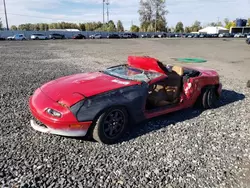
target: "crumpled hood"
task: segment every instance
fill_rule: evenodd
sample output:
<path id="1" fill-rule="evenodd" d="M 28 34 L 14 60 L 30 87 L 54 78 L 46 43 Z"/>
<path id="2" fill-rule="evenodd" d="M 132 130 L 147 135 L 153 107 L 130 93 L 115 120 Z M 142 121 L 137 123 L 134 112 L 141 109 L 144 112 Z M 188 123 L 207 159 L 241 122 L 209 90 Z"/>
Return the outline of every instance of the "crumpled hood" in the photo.
<path id="1" fill-rule="evenodd" d="M 86 97 L 92 96 L 112 90 L 120 88 L 137 84 L 139 82 L 133 81 L 125 80 L 110 76 L 100 72 L 94 72 L 92 73 L 82 73 L 68 76 L 57 79 L 49 82 L 45 84 L 41 87 L 42 92 L 44 93 L 53 100 L 57 102 L 61 101 L 60 102 L 67 105 L 67 106 L 71 106 Z"/>

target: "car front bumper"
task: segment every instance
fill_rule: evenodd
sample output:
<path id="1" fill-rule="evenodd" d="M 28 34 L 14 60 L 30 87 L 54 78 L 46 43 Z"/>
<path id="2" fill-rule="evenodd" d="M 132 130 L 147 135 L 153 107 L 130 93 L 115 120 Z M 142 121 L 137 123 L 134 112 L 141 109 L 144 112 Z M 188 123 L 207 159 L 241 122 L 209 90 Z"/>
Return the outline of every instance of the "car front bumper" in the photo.
<path id="1" fill-rule="evenodd" d="M 29 102 L 29 108 L 34 118 L 30 120 L 30 124 L 33 129 L 40 132 L 54 134 L 64 136 L 76 137 L 80 137 L 85 136 L 89 128 L 92 124 L 92 121 L 80 122 L 78 122 L 71 112 L 66 108 L 59 105 L 54 101 L 47 96 L 39 89 L 37 89 L 34 94 L 30 97 Z M 61 118 L 57 118 L 50 115 L 44 110 L 48 107 L 59 111 L 63 114 Z"/>
<path id="2" fill-rule="evenodd" d="M 87 130 L 81 129 L 76 130 L 72 129 L 54 129 L 50 127 L 46 126 L 44 126 L 38 123 L 33 119 L 31 119 L 30 122 L 32 128 L 37 131 L 44 133 L 53 134 L 62 136 L 77 137 L 82 137 L 86 135 L 87 134 Z"/>

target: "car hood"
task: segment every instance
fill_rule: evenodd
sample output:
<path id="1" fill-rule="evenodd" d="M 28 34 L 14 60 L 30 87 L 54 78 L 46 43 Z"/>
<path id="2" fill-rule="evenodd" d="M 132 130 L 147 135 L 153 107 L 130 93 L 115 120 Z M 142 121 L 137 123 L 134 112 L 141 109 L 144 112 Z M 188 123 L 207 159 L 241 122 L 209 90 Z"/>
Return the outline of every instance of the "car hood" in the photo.
<path id="1" fill-rule="evenodd" d="M 45 94 L 53 100 L 61 103 L 69 107 L 86 97 L 88 97 L 103 93 L 112 90 L 133 85 L 137 84 L 139 82 L 120 79 L 100 72 L 94 72 L 92 73 L 82 73 L 68 76 L 57 79 L 49 82 L 45 84 L 40 88 L 44 94 Z"/>

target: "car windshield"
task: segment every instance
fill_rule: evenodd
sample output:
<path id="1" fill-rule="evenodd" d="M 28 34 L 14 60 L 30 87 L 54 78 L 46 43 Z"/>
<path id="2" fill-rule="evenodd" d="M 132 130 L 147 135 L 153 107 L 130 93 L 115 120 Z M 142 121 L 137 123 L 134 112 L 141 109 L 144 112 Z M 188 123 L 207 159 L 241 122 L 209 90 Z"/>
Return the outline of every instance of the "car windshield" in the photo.
<path id="1" fill-rule="evenodd" d="M 109 75 L 124 79 L 129 80 L 145 81 L 147 82 L 162 75 L 163 74 L 155 72 L 147 71 L 143 70 L 132 67 L 125 65 L 121 65 L 119 66 L 111 67 L 103 71 L 103 73 L 105 73 Z"/>

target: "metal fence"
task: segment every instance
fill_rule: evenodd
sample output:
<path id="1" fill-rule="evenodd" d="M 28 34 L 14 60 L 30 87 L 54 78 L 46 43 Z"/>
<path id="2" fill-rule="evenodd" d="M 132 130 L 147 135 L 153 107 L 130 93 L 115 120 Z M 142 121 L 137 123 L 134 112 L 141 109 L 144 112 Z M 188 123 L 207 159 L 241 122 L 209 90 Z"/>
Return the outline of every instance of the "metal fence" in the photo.
<path id="1" fill-rule="evenodd" d="M 103 38 L 105 38 L 110 34 L 116 34 L 131 33 L 129 32 L 106 32 L 88 31 L 31 31 L 15 30 L 17 31 L 11 30 L 8 31 L 6 30 L 2 31 L 0 31 L 0 37 L 6 38 L 10 36 L 12 36 L 16 34 L 24 34 L 25 37 L 29 39 L 32 34 L 38 34 L 36 33 L 44 34 L 44 35 L 49 37 L 50 34 L 56 33 L 65 35 L 66 38 L 71 38 L 75 35 L 78 34 L 82 34 L 88 38 L 90 35 L 97 34 L 97 33 L 102 35 Z M 140 36 L 143 34 L 160 34 L 163 32 L 136 32 L 138 33 L 132 32 Z"/>

